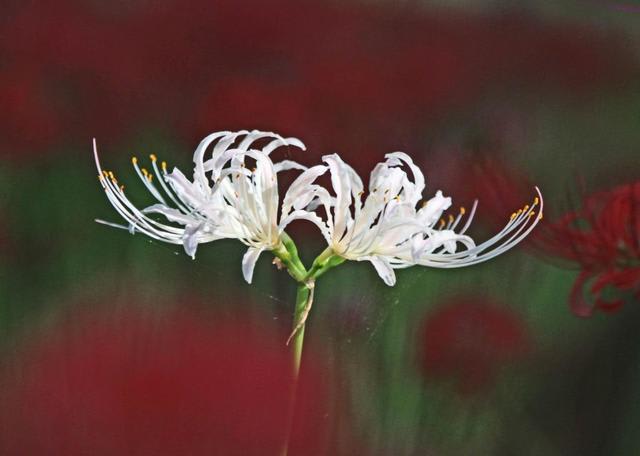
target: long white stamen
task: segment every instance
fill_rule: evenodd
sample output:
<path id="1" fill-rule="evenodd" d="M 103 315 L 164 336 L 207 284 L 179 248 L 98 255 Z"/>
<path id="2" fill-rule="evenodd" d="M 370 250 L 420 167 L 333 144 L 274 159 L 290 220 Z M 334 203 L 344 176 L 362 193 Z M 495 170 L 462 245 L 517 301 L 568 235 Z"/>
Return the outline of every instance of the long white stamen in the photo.
<path id="1" fill-rule="evenodd" d="M 145 228 L 162 236 L 164 235 L 169 236 L 176 234 L 181 234 L 183 230 L 175 227 L 163 224 L 152 219 L 141 212 L 128 200 L 121 189 L 117 188 L 110 179 L 104 178 L 103 183 L 106 187 L 106 193 L 112 204 L 125 219 L 132 223 L 137 222 L 142 223 Z"/>
<path id="2" fill-rule="evenodd" d="M 478 200 L 476 199 L 473 204 L 469 215 L 465 224 L 461 230 L 460 230 L 459 234 L 463 235 L 468 229 L 470 226 L 476 212 L 476 211 L 478 204 Z"/>
<path id="3" fill-rule="evenodd" d="M 538 203 L 538 199 L 527 211 L 523 211 L 510 220 L 500 233 L 474 248 L 455 254 L 441 255 L 425 254 L 420 257 L 419 263 L 428 266 L 433 266 L 447 268 L 467 266 L 479 263 L 492 258 L 500 254 L 509 249 L 524 239 L 533 229 L 541 219 L 543 212 L 543 199 L 537 186 L 536 191 L 539 197 L 540 208 L 538 212 L 533 212 Z M 482 255 L 480 254 L 498 242 L 503 242 L 500 246 Z M 505 240 L 506 236 L 515 230 L 515 232 L 509 238 Z"/>
<path id="4" fill-rule="evenodd" d="M 157 165 L 157 160 L 152 160 L 152 166 L 157 179 L 161 186 L 164 191 L 178 208 L 183 212 L 187 213 L 190 211 L 185 204 L 176 197 L 173 192 L 165 182 L 166 176 L 167 175 L 165 162 L 161 163 L 163 168 L 161 172 Z"/>
<path id="5" fill-rule="evenodd" d="M 149 191 L 157 200 L 166 205 L 166 201 L 164 199 L 152 183 L 150 175 L 145 169 L 141 169 L 138 164 L 138 159 L 134 156 L 132 159 L 132 164 L 138 176 L 145 186 Z"/>

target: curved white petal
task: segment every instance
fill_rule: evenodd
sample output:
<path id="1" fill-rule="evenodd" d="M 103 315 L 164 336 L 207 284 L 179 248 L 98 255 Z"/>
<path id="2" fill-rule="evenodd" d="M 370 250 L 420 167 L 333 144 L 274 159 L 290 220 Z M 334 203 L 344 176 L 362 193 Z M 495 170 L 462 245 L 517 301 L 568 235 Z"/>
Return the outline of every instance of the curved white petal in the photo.
<path id="1" fill-rule="evenodd" d="M 293 146 L 298 148 L 304 151 L 306 148 L 305 144 L 297 138 L 293 137 L 283 138 L 279 137 L 267 145 L 261 150 L 267 155 L 270 155 L 271 152 L 277 148 L 283 146 Z"/>
<path id="2" fill-rule="evenodd" d="M 336 203 L 334 207 L 334 214 L 332 238 L 337 243 L 345 234 L 345 230 L 352 218 L 350 208 L 352 200 L 352 187 L 362 183 L 355 179 L 356 174 L 351 172 L 353 170 L 336 154 L 323 156 L 323 161 L 329 166 L 331 178 L 332 186 L 336 195 Z"/>
<path id="3" fill-rule="evenodd" d="M 278 138 L 275 140 L 281 140 L 282 137 L 272 132 L 266 132 L 257 130 L 253 130 L 248 132 L 238 146 L 238 150 L 245 151 L 249 150 L 253 143 L 261 139 L 266 138 Z"/>
<path id="4" fill-rule="evenodd" d="M 263 247 L 249 247 L 249 248 L 244 255 L 242 261 L 242 270 L 244 278 L 247 283 L 251 284 L 254 270 L 257 261 L 260 255 L 264 249 Z"/>
<path id="5" fill-rule="evenodd" d="M 335 198 L 331 197 L 328 191 L 322 187 L 318 187 L 320 188 L 314 189 L 314 200 L 313 198 L 305 208 L 310 211 L 316 211 L 314 210 L 321 206 L 324 206 L 328 219 L 329 226 L 332 226 L 330 207 L 335 206 Z"/>
<path id="6" fill-rule="evenodd" d="M 413 175 L 414 181 L 411 185 L 406 196 L 408 201 L 415 205 L 422 199 L 422 193 L 425 187 L 425 181 L 424 176 L 420 169 L 416 166 L 411 158 L 405 152 L 394 152 L 384 155 L 389 160 L 398 160 L 400 166 L 402 161 L 410 168 Z"/>
<path id="7" fill-rule="evenodd" d="M 288 170 L 294 169 L 303 170 L 303 171 L 307 169 L 307 167 L 301 164 L 294 161 L 288 160 L 284 160 L 274 164 L 274 169 L 276 173 Z"/>
<path id="8" fill-rule="evenodd" d="M 284 197 L 282 205 L 282 214 L 286 216 L 289 212 L 295 201 L 299 200 L 301 196 L 306 194 L 310 196 L 309 201 L 313 198 L 313 194 L 310 190 L 310 187 L 315 180 L 326 172 L 328 168 L 323 165 L 317 165 L 307 169 L 294 180 L 289 187 Z"/>
<path id="9" fill-rule="evenodd" d="M 329 229 L 325 222 L 318 216 L 315 213 L 303 210 L 296 210 L 291 213 L 285 218 L 281 222 L 279 226 L 279 232 L 282 233 L 288 224 L 290 224 L 292 221 L 300 219 L 307 220 L 313 223 L 320 229 L 321 233 L 329 245 L 331 242 L 331 238 Z"/>
<path id="10" fill-rule="evenodd" d="M 205 193 L 202 192 L 198 185 L 195 184 L 188 180 L 184 174 L 179 169 L 174 168 L 172 172 L 165 175 L 166 180 L 174 191 L 179 199 L 186 203 L 189 206 L 194 207 L 198 206 L 205 197 Z"/>
<path id="11" fill-rule="evenodd" d="M 194 259 L 199 241 L 199 237 L 200 231 L 204 225 L 202 221 L 201 223 L 187 226 L 185 228 L 183 236 L 183 244 L 185 251 L 187 255 Z"/>
<path id="12" fill-rule="evenodd" d="M 376 270 L 378 274 L 382 279 L 386 285 L 390 286 L 394 286 L 396 282 L 396 278 L 394 270 L 386 259 L 378 256 L 371 256 L 369 257 L 362 257 L 359 261 L 370 261 Z"/>
<path id="13" fill-rule="evenodd" d="M 451 197 L 444 197 L 442 191 L 438 190 L 435 196 L 425 202 L 422 208 L 418 210 L 417 215 L 418 219 L 426 226 L 433 226 L 441 217 L 443 212 L 451 206 L 452 202 Z"/>
<path id="14" fill-rule="evenodd" d="M 211 143 L 222 137 L 230 135 L 232 132 L 224 131 L 219 132 L 215 132 L 207 136 L 200 142 L 195 151 L 193 156 L 194 168 L 194 181 L 199 182 L 203 191 L 209 191 L 209 184 L 205 173 L 204 164 L 204 154 Z"/>

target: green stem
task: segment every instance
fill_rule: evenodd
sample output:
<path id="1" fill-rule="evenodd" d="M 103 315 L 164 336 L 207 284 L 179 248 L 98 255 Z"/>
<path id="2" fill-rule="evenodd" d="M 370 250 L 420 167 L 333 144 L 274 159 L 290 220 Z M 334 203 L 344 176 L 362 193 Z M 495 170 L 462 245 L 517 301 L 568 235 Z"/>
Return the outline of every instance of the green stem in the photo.
<path id="1" fill-rule="evenodd" d="M 300 259 L 294 242 L 284 231 L 281 236 L 281 244 L 271 251 L 287 269 L 289 273 L 298 283 L 291 338 L 292 348 L 292 380 L 290 397 L 288 406 L 285 438 L 281 456 L 287 456 L 294 419 L 296 398 L 302 354 L 306 319 L 312 306 L 316 278 L 332 268 L 342 263 L 345 259 L 335 254 L 331 248 L 327 248 L 317 257 L 309 271 L 305 268 Z"/>
<path id="2" fill-rule="evenodd" d="M 296 299 L 296 303 L 292 328 L 295 329 L 303 315 L 308 302 L 311 296 L 311 288 L 306 284 L 300 284 L 298 287 Z M 294 379 L 297 379 L 299 372 L 303 346 L 305 326 L 302 326 L 293 337 L 292 342 L 294 366 L 293 371 L 294 375 Z"/>
<path id="3" fill-rule="evenodd" d="M 346 260 L 340 256 L 335 254 L 333 250 L 328 246 L 314 261 L 312 265 L 307 274 L 306 279 L 309 280 L 309 279 L 314 280 L 319 277 L 330 269 L 344 262 Z"/>
<path id="4" fill-rule="evenodd" d="M 307 272 L 299 257 L 297 249 L 292 239 L 287 234 L 283 232 L 281 236 L 281 244 L 272 250 L 272 253 L 277 257 L 287 270 L 292 277 L 298 282 L 303 282 L 307 274 Z"/>
<path id="5" fill-rule="evenodd" d="M 305 327 L 303 324 L 293 336 L 292 343 L 292 369 L 293 376 L 287 416 L 285 440 L 283 449 L 281 453 L 282 456 L 287 456 L 290 438 L 292 429 L 295 410 L 296 394 L 299 376 L 303 346 Z M 310 299 L 313 299 L 312 294 L 313 284 L 300 283 L 297 290 L 296 302 L 292 327 L 295 331 L 304 315 Z"/>

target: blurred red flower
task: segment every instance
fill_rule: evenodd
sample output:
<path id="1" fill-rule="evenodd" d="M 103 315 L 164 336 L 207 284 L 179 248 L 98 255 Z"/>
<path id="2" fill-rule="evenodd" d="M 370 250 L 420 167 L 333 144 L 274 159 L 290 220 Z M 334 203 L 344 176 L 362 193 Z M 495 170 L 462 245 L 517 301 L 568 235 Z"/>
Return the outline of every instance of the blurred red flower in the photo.
<path id="1" fill-rule="evenodd" d="M 458 391 L 464 394 L 471 394 L 485 390 L 492 385 L 501 368 L 524 357 L 531 349 L 531 342 L 526 325 L 519 315 L 509 308 L 486 299 L 468 296 L 461 296 L 446 302 L 425 317 L 420 328 L 421 369 L 425 379 L 445 379 L 453 382 Z"/>
<path id="2" fill-rule="evenodd" d="M 147 126 L 169 128 L 189 139 L 215 129 L 269 126 L 308 140 L 311 153 L 322 154 L 338 150 L 349 152 L 357 171 L 366 172 L 389 149 L 421 147 L 419 135 L 431 119 L 456 109 L 497 87 L 525 84 L 534 89 L 560 88 L 580 91 L 627 82 L 636 70 L 634 58 L 622 42 L 576 26 L 546 24 L 518 15 L 486 16 L 412 10 L 383 5 L 283 0 L 270 2 L 196 1 L 187 4 L 172 0 L 110 4 L 80 0 L 65 0 L 54 3 L 26 2 L 14 4 L 0 24 L 0 58 L 5 76 L 0 77 L 0 100 L 4 102 L 4 122 L 0 122 L 3 153 L 13 157 L 70 144 L 81 144 L 93 135 L 104 135 L 111 141 Z"/>
<path id="3" fill-rule="evenodd" d="M 205 321 L 200 316 L 184 312 L 159 317 L 130 311 L 118 314 L 87 314 L 70 319 L 46 336 L 30 342 L 17 359 L 7 363 L 1 376 L 0 409 L 0 452 L 5 455 L 43 454 L 57 455 L 278 455 L 284 441 L 291 387 L 290 355 L 281 334 L 271 332 L 255 324 L 229 321 Z M 298 390 L 290 454 L 324 455 L 328 429 L 327 376 L 321 359 L 307 353 Z"/>
<path id="4" fill-rule="evenodd" d="M 46 86 L 47 81 L 42 73 L 29 69 L 15 69 L 11 70 L 0 70 L 0 122 L 2 132 L 0 136 L 0 150 L 11 151 L 45 147 L 49 145 L 58 138 L 63 127 L 61 119 L 55 108 L 55 103 L 52 103 L 51 94 Z"/>
<path id="5" fill-rule="evenodd" d="M 572 311 L 577 315 L 585 317 L 590 316 L 596 308 L 606 312 L 616 311 L 624 304 L 626 295 L 640 298 L 640 180 L 633 183 L 598 192 L 584 198 L 581 208 L 566 214 L 553 223 L 549 223 L 539 238 L 539 243 L 548 255 L 562 259 L 579 266 L 581 271 L 571 291 L 570 304 Z"/>

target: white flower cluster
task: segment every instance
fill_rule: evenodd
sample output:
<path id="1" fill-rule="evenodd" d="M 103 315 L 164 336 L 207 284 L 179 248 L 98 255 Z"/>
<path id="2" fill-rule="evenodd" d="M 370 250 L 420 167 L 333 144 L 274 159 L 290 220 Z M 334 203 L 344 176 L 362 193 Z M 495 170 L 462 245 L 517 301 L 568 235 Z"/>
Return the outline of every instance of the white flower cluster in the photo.
<path id="1" fill-rule="evenodd" d="M 386 284 L 395 285 L 395 269 L 418 265 L 442 268 L 462 267 L 490 259 L 512 247 L 528 235 L 542 217 L 543 202 L 540 191 L 532 204 L 516 212 L 500 232 L 485 242 L 477 245 L 466 233 L 475 212 L 476 203 L 468 214 L 462 209 L 446 221 L 441 216 L 451 205 L 451 199 L 440 192 L 421 204 L 425 183 L 423 175 L 407 154 L 400 152 L 389 153 L 372 171 L 367 192 L 358 174 L 336 154 L 324 156 L 322 164 L 308 168 L 289 160 L 274 163 L 269 156 L 277 147 L 288 146 L 305 150 L 304 144 L 296 138 L 285 138 L 273 132 L 254 131 L 216 132 L 203 139 L 194 152 L 194 172 L 191 180 L 175 167 L 170 173 L 163 161 L 159 167 L 155 154 L 150 156 L 153 172 L 140 168 L 135 156 L 132 161 L 137 174 L 157 202 L 140 210 L 127 197 L 112 172 L 104 171 L 100 165 L 94 139 L 94 153 L 101 183 L 111 204 L 127 222 L 127 226 L 98 221 L 108 225 L 143 233 L 157 240 L 183 245 L 188 255 L 194 257 L 198 244 L 225 238 L 238 239 L 249 247 L 242 261 L 243 276 L 250 284 L 257 259 L 264 250 L 281 251 L 288 236 L 284 231 L 287 225 L 296 219 L 306 219 L 317 226 L 326 240 L 329 254 L 347 260 L 370 261 Z M 287 190 L 280 206 L 277 177 L 279 172 L 291 169 L 303 170 Z M 332 191 L 315 182 L 328 171 L 330 175 Z"/>

